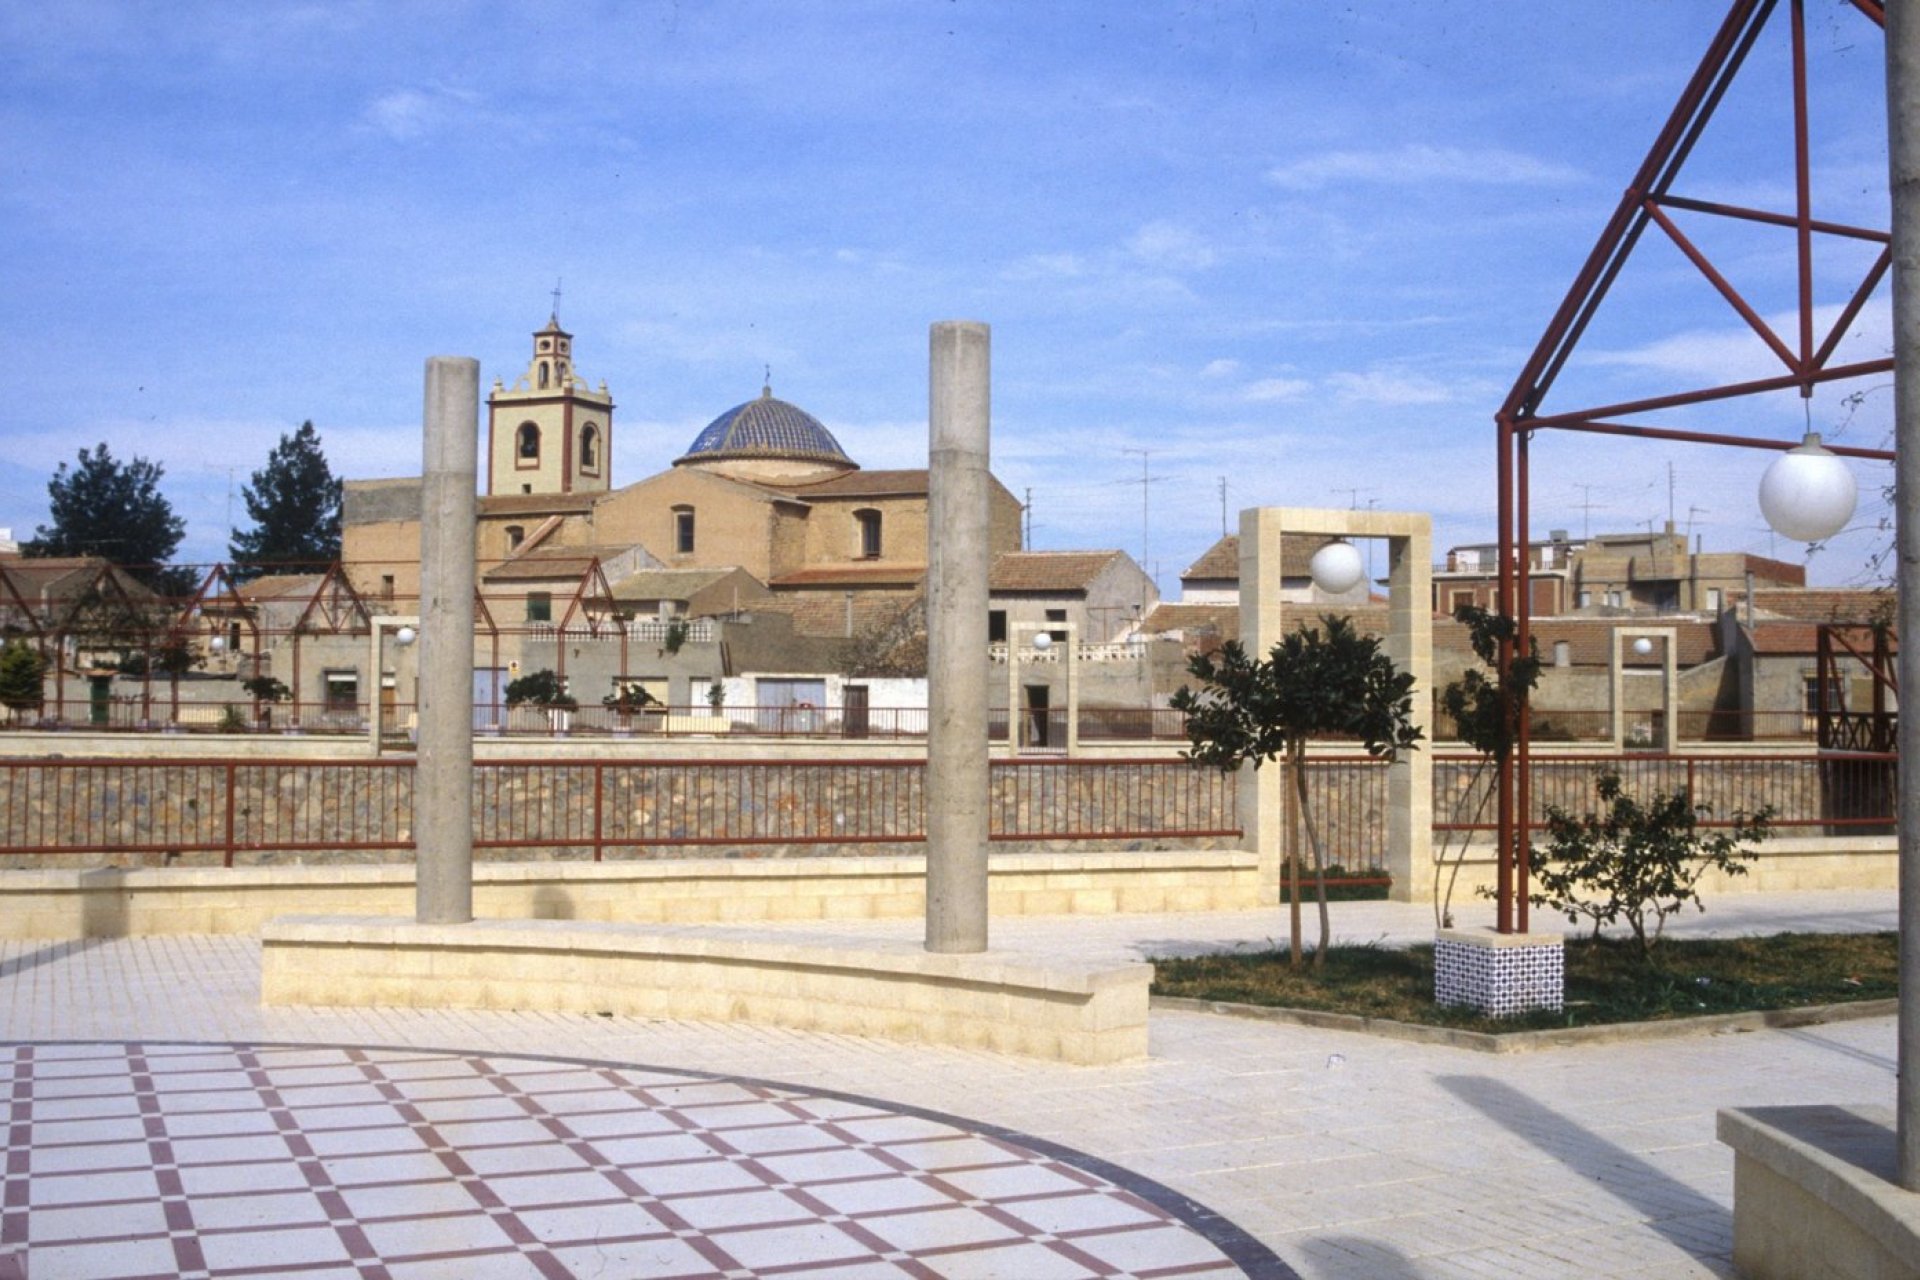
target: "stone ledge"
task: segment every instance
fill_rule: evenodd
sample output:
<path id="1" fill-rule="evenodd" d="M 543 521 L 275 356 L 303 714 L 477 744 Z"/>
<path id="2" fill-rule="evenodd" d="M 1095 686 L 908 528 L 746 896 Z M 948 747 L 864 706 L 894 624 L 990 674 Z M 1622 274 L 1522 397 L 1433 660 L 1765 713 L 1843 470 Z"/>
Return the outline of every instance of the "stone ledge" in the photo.
<path id="1" fill-rule="evenodd" d="M 1734 1261 L 1741 1274 L 1755 1280 L 1804 1275 L 1878 1280 L 1920 1275 L 1920 1195 L 1895 1185 L 1894 1117 L 1889 1109 L 1870 1106 L 1786 1106 L 1720 1110 L 1716 1136 L 1735 1151 Z"/>
<path id="2" fill-rule="evenodd" d="M 1655 1021 L 1628 1022 L 1538 1030 L 1491 1033 L 1328 1011 L 1154 995 L 1149 1003 L 1153 1009 L 1210 1014 L 1373 1035 L 1383 1038 L 1438 1045 L 1489 1053 L 1517 1053 L 1586 1045 L 1673 1039 L 1694 1036 L 1746 1033 L 1766 1029 L 1805 1027 L 1896 1015 L 1897 999 L 1870 1000 L 1773 1010 L 1762 1010 Z"/>
<path id="3" fill-rule="evenodd" d="M 400 917 L 304 916 L 271 920 L 262 931 L 263 1003 L 270 1004 L 538 1009 L 759 1022 L 815 1030 L 957 1045 L 1087 1064 L 1120 1062 L 1146 1055 L 1149 965 L 1097 965 L 1046 955 L 996 951 L 970 955 L 932 954 L 904 941 L 837 938 L 824 933 L 770 942 L 761 931 L 700 926 L 650 927 L 578 921 L 481 920 L 459 925 L 424 925 Z"/>

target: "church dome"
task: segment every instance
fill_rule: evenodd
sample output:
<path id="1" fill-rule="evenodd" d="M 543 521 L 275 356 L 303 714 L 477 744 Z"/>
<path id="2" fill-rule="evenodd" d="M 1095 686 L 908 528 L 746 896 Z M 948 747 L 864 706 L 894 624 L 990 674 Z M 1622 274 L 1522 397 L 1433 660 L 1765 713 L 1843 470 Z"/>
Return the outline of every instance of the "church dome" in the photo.
<path id="1" fill-rule="evenodd" d="M 824 425 L 806 411 L 772 396 L 770 387 L 763 387 L 760 397 L 726 411 L 705 427 L 675 465 L 758 460 L 798 463 L 849 470 L 856 466 Z"/>

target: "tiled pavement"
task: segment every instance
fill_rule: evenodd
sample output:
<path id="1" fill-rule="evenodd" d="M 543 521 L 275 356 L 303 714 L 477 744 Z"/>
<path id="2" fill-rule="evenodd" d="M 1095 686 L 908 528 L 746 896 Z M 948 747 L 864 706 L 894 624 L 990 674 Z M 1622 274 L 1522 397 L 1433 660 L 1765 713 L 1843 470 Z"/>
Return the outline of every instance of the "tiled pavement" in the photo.
<path id="1" fill-rule="evenodd" d="M 0 1076 L 10 1100 L 0 1220 L 0 1280 L 103 1280 L 111 1276 L 483 1277 L 500 1276 L 1064 1276 L 1286 1274 L 1347 1277 L 1728 1276 L 1731 1157 L 1712 1138 L 1715 1107 L 1813 1101 L 1890 1103 L 1895 1042 L 1891 1020 L 1497 1056 L 1195 1014 L 1155 1012 L 1149 1061 L 1094 1069 L 762 1027 L 538 1014 L 260 1008 L 257 946 L 247 939 L 194 937 L 0 946 Z M 997 942 L 1124 956 L 1264 941 L 1286 927 L 1277 913 L 996 921 Z M 1892 893 L 1723 896 L 1685 929 L 1890 928 Z M 1336 933 L 1392 941 L 1430 931 L 1425 908 L 1336 904 Z"/>

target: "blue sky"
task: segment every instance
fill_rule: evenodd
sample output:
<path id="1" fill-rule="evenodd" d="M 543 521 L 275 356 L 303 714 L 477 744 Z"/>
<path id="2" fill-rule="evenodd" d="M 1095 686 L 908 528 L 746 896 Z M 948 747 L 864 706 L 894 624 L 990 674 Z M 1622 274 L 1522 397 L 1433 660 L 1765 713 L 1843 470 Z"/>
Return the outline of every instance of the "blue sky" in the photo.
<path id="1" fill-rule="evenodd" d="M 868 0 L 803 4 L 633 0 L 611 4 L 23 4 L 0 9 L 0 285 L 12 391 L 0 404 L 0 523 L 27 537 L 46 517 L 46 478 L 96 441 L 165 466 L 164 491 L 189 524 L 183 556 L 221 557 L 243 485 L 283 432 L 313 418 L 337 474 L 359 478 L 418 473 L 422 361 L 435 353 L 478 356 L 485 380 L 520 373 L 557 281 L 580 372 L 615 393 L 615 483 L 664 468 L 719 412 L 756 394 L 769 364 L 775 393 L 815 413 L 867 467 L 925 466 L 926 328 L 935 319 L 981 319 L 994 326 L 994 471 L 1031 505 L 1034 547 L 1143 549 L 1165 592 L 1221 531 L 1223 505 L 1369 506 L 1432 512 L 1439 546 L 1492 537 L 1494 413 L 1723 15 L 1712 3 L 1455 0 L 1386 4 Z M 1536 527 L 1603 533 L 1673 518 L 1715 548 L 1801 559 L 1805 549 L 1770 539 L 1751 496 L 1766 455 L 1555 435 L 1535 446 Z M 1766 374 L 1765 350 L 1671 247 L 1644 245 L 1548 410 Z M 1881 227 L 1888 216 L 1879 34 L 1843 0 L 1809 0 L 1817 213 Z M 1677 188 L 1699 197 L 1788 209 L 1785 20 L 1777 19 Z M 1668 423 L 1791 439 L 1807 421 L 1850 444 L 1884 444 L 1891 388 L 1874 385 L 1852 406 L 1836 391 L 1695 410 Z M 1761 229 L 1698 228 L 1763 314 L 1792 308 L 1791 240 Z M 1816 582 L 1856 582 L 1879 544 L 1886 468 L 1863 467 L 1857 525 L 1808 562 Z M 1858 251 L 1822 245 L 1816 297 L 1835 313 L 1859 271 Z M 1889 349 L 1884 290 L 1845 344 L 1857 359 Z"/>

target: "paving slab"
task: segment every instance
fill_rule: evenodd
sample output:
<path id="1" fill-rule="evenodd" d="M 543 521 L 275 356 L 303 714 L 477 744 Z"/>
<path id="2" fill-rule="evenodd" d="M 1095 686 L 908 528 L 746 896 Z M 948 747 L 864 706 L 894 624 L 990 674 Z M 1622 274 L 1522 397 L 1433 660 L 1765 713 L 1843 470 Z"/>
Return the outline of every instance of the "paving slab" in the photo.
<path id="1" fill-rule="evenodd" d="M 300 1277 L 794 1275 L 1267 1275 L 1404 1277 L 1730 1276 L 1732 1158 L 1714 1137 L 1715 1109 L 1821 1102 L 1892 1105 L 1893 1019 L 1499 1056 L 1195 1013 L 1155 1012 L 1147 1061 L 1083 1068 L 968 1051 L 732 1024 L 507 1012 L 262 1008 L 258 946 L 245 938 L 191 936 L 0 945 L 0 1076 L 10 1099 L 7 1186 L 0 1198 L 0 1275 L 24 1244 L 35 1276 L 256 1275 L 270 1263 Z M 1183 947 L 1258 945 L 1285 928 L 1280 911 L 995 921 L 995 938 L 1128 960 Z M 1681 929 L 1892 928 L 1891 894 L 1724 895 Z M 1335 904 L 1338 935 L 1412 940 L 1432 931 L 1426 906 Z"/>

